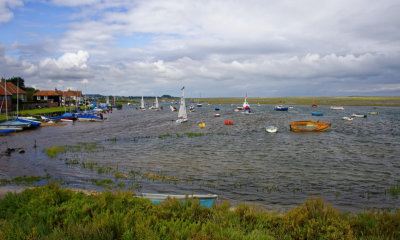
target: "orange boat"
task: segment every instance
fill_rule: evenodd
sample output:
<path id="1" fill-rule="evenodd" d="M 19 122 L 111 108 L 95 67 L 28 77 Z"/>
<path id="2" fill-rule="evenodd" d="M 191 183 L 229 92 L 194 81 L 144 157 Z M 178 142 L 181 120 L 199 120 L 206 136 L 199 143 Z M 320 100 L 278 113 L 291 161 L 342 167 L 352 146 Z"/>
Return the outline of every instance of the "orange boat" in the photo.
<path id="1" fill-rule="evenodd" d="M 296 132 L 319 132 L 327 130 L 331 125 L 331 124 L 323 122 L 315 121 L 295 121 L 290 123 L 290 130 Z"/>

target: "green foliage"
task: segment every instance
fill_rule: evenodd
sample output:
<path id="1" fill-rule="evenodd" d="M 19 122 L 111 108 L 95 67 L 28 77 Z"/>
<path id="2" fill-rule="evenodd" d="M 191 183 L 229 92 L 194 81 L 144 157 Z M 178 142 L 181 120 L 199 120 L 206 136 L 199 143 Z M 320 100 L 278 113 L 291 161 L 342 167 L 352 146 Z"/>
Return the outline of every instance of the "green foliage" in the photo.
<path id="1" fill-rule="evenodd" d="M 300 206 L 285 214 L 269 213 L 259 207 L 242 204 L 237 206 L 233 211 L 229 203 L 223 202 L 210 209 L 201 206 L 198 200 L 187 199 L 183 202 L 175 199 L 168 199 L 162 204 L 153 204 L 150 200 L 134 197 L 131 192 L 106 192 L 88 195 L 81 192 L 74 192 L 62 188 L 57 184 L 50 182 L 47 186 L 28 189 L 19 194 L 8 193 L 0 202 L 0 239 L 400 239 L 400 210 L 392 214 L 385 211 L 371 211 L 354 215 L 339 213 L 321 200 L 312 198 Z M 112 180 L 107 180 L 107 184 L 112 184 Z"/>

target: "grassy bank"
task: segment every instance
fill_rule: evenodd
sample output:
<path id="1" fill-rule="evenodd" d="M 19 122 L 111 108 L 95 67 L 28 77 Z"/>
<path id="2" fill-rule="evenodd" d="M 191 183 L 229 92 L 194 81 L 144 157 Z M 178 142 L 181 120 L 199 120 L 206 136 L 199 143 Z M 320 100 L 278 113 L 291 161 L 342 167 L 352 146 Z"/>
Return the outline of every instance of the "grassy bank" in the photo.
<path id="1" fill-rule="evenodd" d="M 257 207 L 242 204 L 231 210 L 229 203 L 223 202 L 211 209 L 200 207 L 198 201 L 188 201 L 183 203 L 173 200 L 169 200 L 162 204 L 155 205 L 148 200 L 134 197 L 129 192 L 115 193 L 107 192 L 89 195 L 61 188 L 56 184 L 50 182 L 47 186 L 28 189 L 19 194 L 7 194 L 0 202 L 0 239 L 400 239 L 400 210 L 390 213 L 386 212 L 372 211 L 361 213 L 356 215 L 340 213 L 320 199 L 311 198 L 285 214 L 280 214 L 267 212 Z"/>
<path id="2" fill-rule="evenodd" d="M 314 104 L 321 105 L 332 105 L 355 106 L 385 106 L 400 107 L 400 97 L 278 97 L 276 98 L 247 98 L 249 104 L 273 104 L 296 105 L 310 105 Z M 200 100 L 202 103 L 219 104 L 235 104 L 239 105 L 243 104 L 244 98 L 204 98 Z M 199 101 L 196 99 L 191 99 L 194 101 Z"/>

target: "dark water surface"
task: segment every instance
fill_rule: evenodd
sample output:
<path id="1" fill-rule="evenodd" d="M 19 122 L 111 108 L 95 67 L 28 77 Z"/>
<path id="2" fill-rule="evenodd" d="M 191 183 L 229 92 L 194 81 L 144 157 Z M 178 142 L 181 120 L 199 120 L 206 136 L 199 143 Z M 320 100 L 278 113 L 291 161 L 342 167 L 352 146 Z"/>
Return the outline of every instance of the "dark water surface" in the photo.
<path id="1" fill-rule="evenodd" d="M 236 106 L 226 105 L 206 105 L 189 114 L 189 122 L 182 124 L 176 124 L 177 113 L 171 112 L 166 104 L 161 111 L 147 110 L 143 112 L 127 106 L 123 109 L 106 115 L 108 119 L 102 123 L 90 123 L 76 122 L 60 127 L 44 127 L 0 137 L 0 148 L 2 152 L 8 147 L 25 149 L 24 155 L 15 152 L 8 156 L 2 153 L 0 157 L 0 179 L 10 179 L 24 175 L 42 176 L 49 172 L 52 178 L 70 182 L 68 187 L 97 190 L 101 187 L 92 184 L 90 179 L 114 179 L 112 175 L 102 174 L 79 165 L 67 165 L 64 158 L 96 163 L 102 167 L 111 167 L 127 175 L 131 170 L 181 179 L 176 182 L 151 181 L 146 179 L 123 179 L 127 185 L 135 183 L 140 184 L 142 192 L 175 193 L 179 194 L 192 193 L 213 193 L 234 204 L 244 202 L 259 204 L 268 209 L 287 209 L 301 203 L 313 195 L 322 197 L 338 209 L 348 211 L 361 211 L 366 208 L 395 208 L 400 206 L 400 201 L 396 195 L 391 193 L 391 187 L 400 186 L 400 108 L 348 107 L 344 110 L 329 110 L 329 106 L 321 106 L 314 108 L 307 106 L 296 106 L 288 112 L 276 112 L 271 105 L 252 106 L 254 114 L 248 115 L 233 111 Z M 327 132 L 315 133 L 295 133 L 289 131 L 289 122 L 297 120 L 318 120 L 331 123 L 332 127 Z M 81 143 L 95 143 L 95 151 L 69 153 L 54 159 L 48 157 L 42 150 L 57 145 L 77 145 Z M 365 113 L 378 110 L 380 115 L 370 115 L 366 118 L 356 118 L 352 121 L 341 120 L 341 116 L 348 116 L 352 113 Z M 280 131 L 275 134 L 265 133 L 265 126 L 276 125 Z M 214 118 L 215 107 L 220 107 L 221 118 Z M 203 119 L 207 127 L 201 130 L 197 124 Z M 234 126 L 223 125 L 226 119 L 234 121 Z M 187 133 L 203 133 L 203 136 L 188 137 Z M 311 112 L 325 113 L 322 117 L 311 116 Z M 37 148 L 33 147 L 36 139 Z"/>

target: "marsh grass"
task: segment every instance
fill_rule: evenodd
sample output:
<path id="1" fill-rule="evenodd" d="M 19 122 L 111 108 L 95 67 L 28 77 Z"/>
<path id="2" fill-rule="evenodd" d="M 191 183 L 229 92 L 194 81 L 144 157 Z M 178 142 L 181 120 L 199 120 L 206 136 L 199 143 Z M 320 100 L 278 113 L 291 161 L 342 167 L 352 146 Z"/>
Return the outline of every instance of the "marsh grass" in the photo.
<path id="1" fill-rule="evenodd" d="M 31 185 L 37 182 L 51 178 L 51 177 L 48 173 L 44 176 L 30 176 L 22 175 L 24 176 L 14 178 L 10 180 L 6 179 L 0 179 L 0 185 L 5 185 L 13 183 L 17 185 Z"/>
<path id="2" fill-rule="evenodd" d="M 227 202 L 218 203 L 211 209 L 201 207 L 199 201 L 188 199 L 183 202 L 173 199 L 167 199 L 164 203 L 154 204 L 146 199 L 134 197 L 132 192 L 118 192 L 112 193 L 108 191 L 101 193 L 88 195 L 61 188 L 58 184 L 50 183 L 46 186 L 27 189 L 19 194 L 10 193 L 0 200 L 0 239 L 336 239 L 400 239 L 400 211 L 389 212 L 373 210 L 357 214 L 341 213 L 319 198 L 311 198 L 302 204 L 286 213 L 280 213 L 268 212 L 257 206 L 241 204 L 234 208 Z"/>

